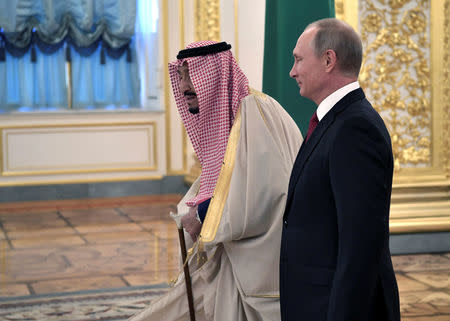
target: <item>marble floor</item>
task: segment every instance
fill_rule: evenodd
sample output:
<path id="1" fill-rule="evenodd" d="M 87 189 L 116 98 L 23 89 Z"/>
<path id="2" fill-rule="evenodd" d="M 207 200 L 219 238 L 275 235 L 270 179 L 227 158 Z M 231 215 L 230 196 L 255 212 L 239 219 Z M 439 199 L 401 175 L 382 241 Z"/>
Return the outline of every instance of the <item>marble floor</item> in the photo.
<path id="1" fill-rule="evenodd" d="M 181 199 L 180 195 L 157 195 L 105 199 L 71 200 L 38 202 L 0 203 L 0 299 L 8 297 L 99 289 L 115 288 L 155 284 L 167 282 L 177 275 L 178 249 L 178 238 L 175 224 L 169 217 L 169 212 L 175 210 L 175 204 Z M 450 321 L 450 253 L 435 254 L 404 255 L 394 256 L 393 260 L 400 291 L 402 320 L 411 321 Z"/>

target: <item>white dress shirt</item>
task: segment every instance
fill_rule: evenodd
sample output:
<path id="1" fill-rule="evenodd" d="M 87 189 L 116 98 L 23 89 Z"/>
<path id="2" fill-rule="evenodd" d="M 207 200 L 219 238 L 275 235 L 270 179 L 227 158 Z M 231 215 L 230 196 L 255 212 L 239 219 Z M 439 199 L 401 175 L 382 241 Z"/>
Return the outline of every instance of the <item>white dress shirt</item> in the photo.
<path id="1" fill-rule="evenodd" d="M 319 122 L 320 122 L 323 117 L 332 109 L 334 105 L 346 95 L 350 92 L 354 90 L 359 88 L 360 86 L 358 81 L 355 81 L 344 86 L 334 92 L 325 98 L 319 105 L 316 112 Z"/>

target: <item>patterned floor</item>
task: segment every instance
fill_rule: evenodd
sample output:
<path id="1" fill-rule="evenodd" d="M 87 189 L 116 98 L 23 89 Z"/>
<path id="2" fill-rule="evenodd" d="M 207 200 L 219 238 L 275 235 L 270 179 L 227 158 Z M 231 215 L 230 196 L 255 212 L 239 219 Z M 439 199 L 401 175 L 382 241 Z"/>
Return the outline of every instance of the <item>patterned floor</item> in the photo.
<path id="1" fill-rule="evenodd" d="M 168 290 L 168 286 L 164 284 L 141 287 L 125 287 L 117 289 L 90 290 L 84 291 L 32 295 L 21 297 L 3 297 L 0 301 L 0 320 L 9 321 L 119 321 L 125 321 L 148 306 L 150 302 L 163 294 Z"/>
<path id="2" fill-rule="evenodd" d="M 107 199 L 14 203 L 0 203 L 0 301 L 18 296 L 49 295 L 53 293 L 145 286 L 167 282 L 177 274 L 178 243 L 176 227 L 168 216 L 169 212 L 175 210 L 175 204 L 181 199 L 180 195 L 166 195 L 162 196 L 145 196 Z M 432 255 L 428 254 L 399 256 L 392 257 L 400 288 L 402 320 L 411 321 L 450 321 L 450 253 Z"/>

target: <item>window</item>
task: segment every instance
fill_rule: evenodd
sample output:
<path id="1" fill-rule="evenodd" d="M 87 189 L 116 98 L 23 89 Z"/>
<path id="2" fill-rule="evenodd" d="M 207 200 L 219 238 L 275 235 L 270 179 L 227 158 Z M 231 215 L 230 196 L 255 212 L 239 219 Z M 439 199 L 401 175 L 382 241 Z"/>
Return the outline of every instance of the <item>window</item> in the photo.
<path id="1" fill-rule="evenodd" d="M 17 0 L 17 5 L 0 4 L 0 56 L 0 113 L 12 112 L 60 111 L 69 109 L 78 110 L 118 110 L 135 108 L 160 109 L 159 90 L 160 76 L 158 70 L 158 0 L 116 0 L 115 2 L 99 0 L 82 1 L 48 0 L 35 1 L 32 5 L 21 4 L 26 0 Z M 49 1 L 54 2 L 54 6 L 44 5 Z"/>

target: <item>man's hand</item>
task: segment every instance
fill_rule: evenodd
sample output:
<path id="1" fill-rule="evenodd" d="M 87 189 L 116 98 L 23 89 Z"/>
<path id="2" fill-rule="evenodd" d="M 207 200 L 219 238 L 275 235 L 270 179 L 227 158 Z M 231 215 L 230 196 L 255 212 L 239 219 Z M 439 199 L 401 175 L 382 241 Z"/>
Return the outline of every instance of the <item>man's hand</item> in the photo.
<path id="1" fill-rule="evenodd" d="M 184 215 L 181 219 L 182 225 L 184 229 L 188 232 L 194 242 L 196 241 L 199 234 L 201 230 L 202 224 L 198 219 L 197 216 L 197 206 L 193 207 L 190 207 L 189 210 L 188 214 Z"/>

